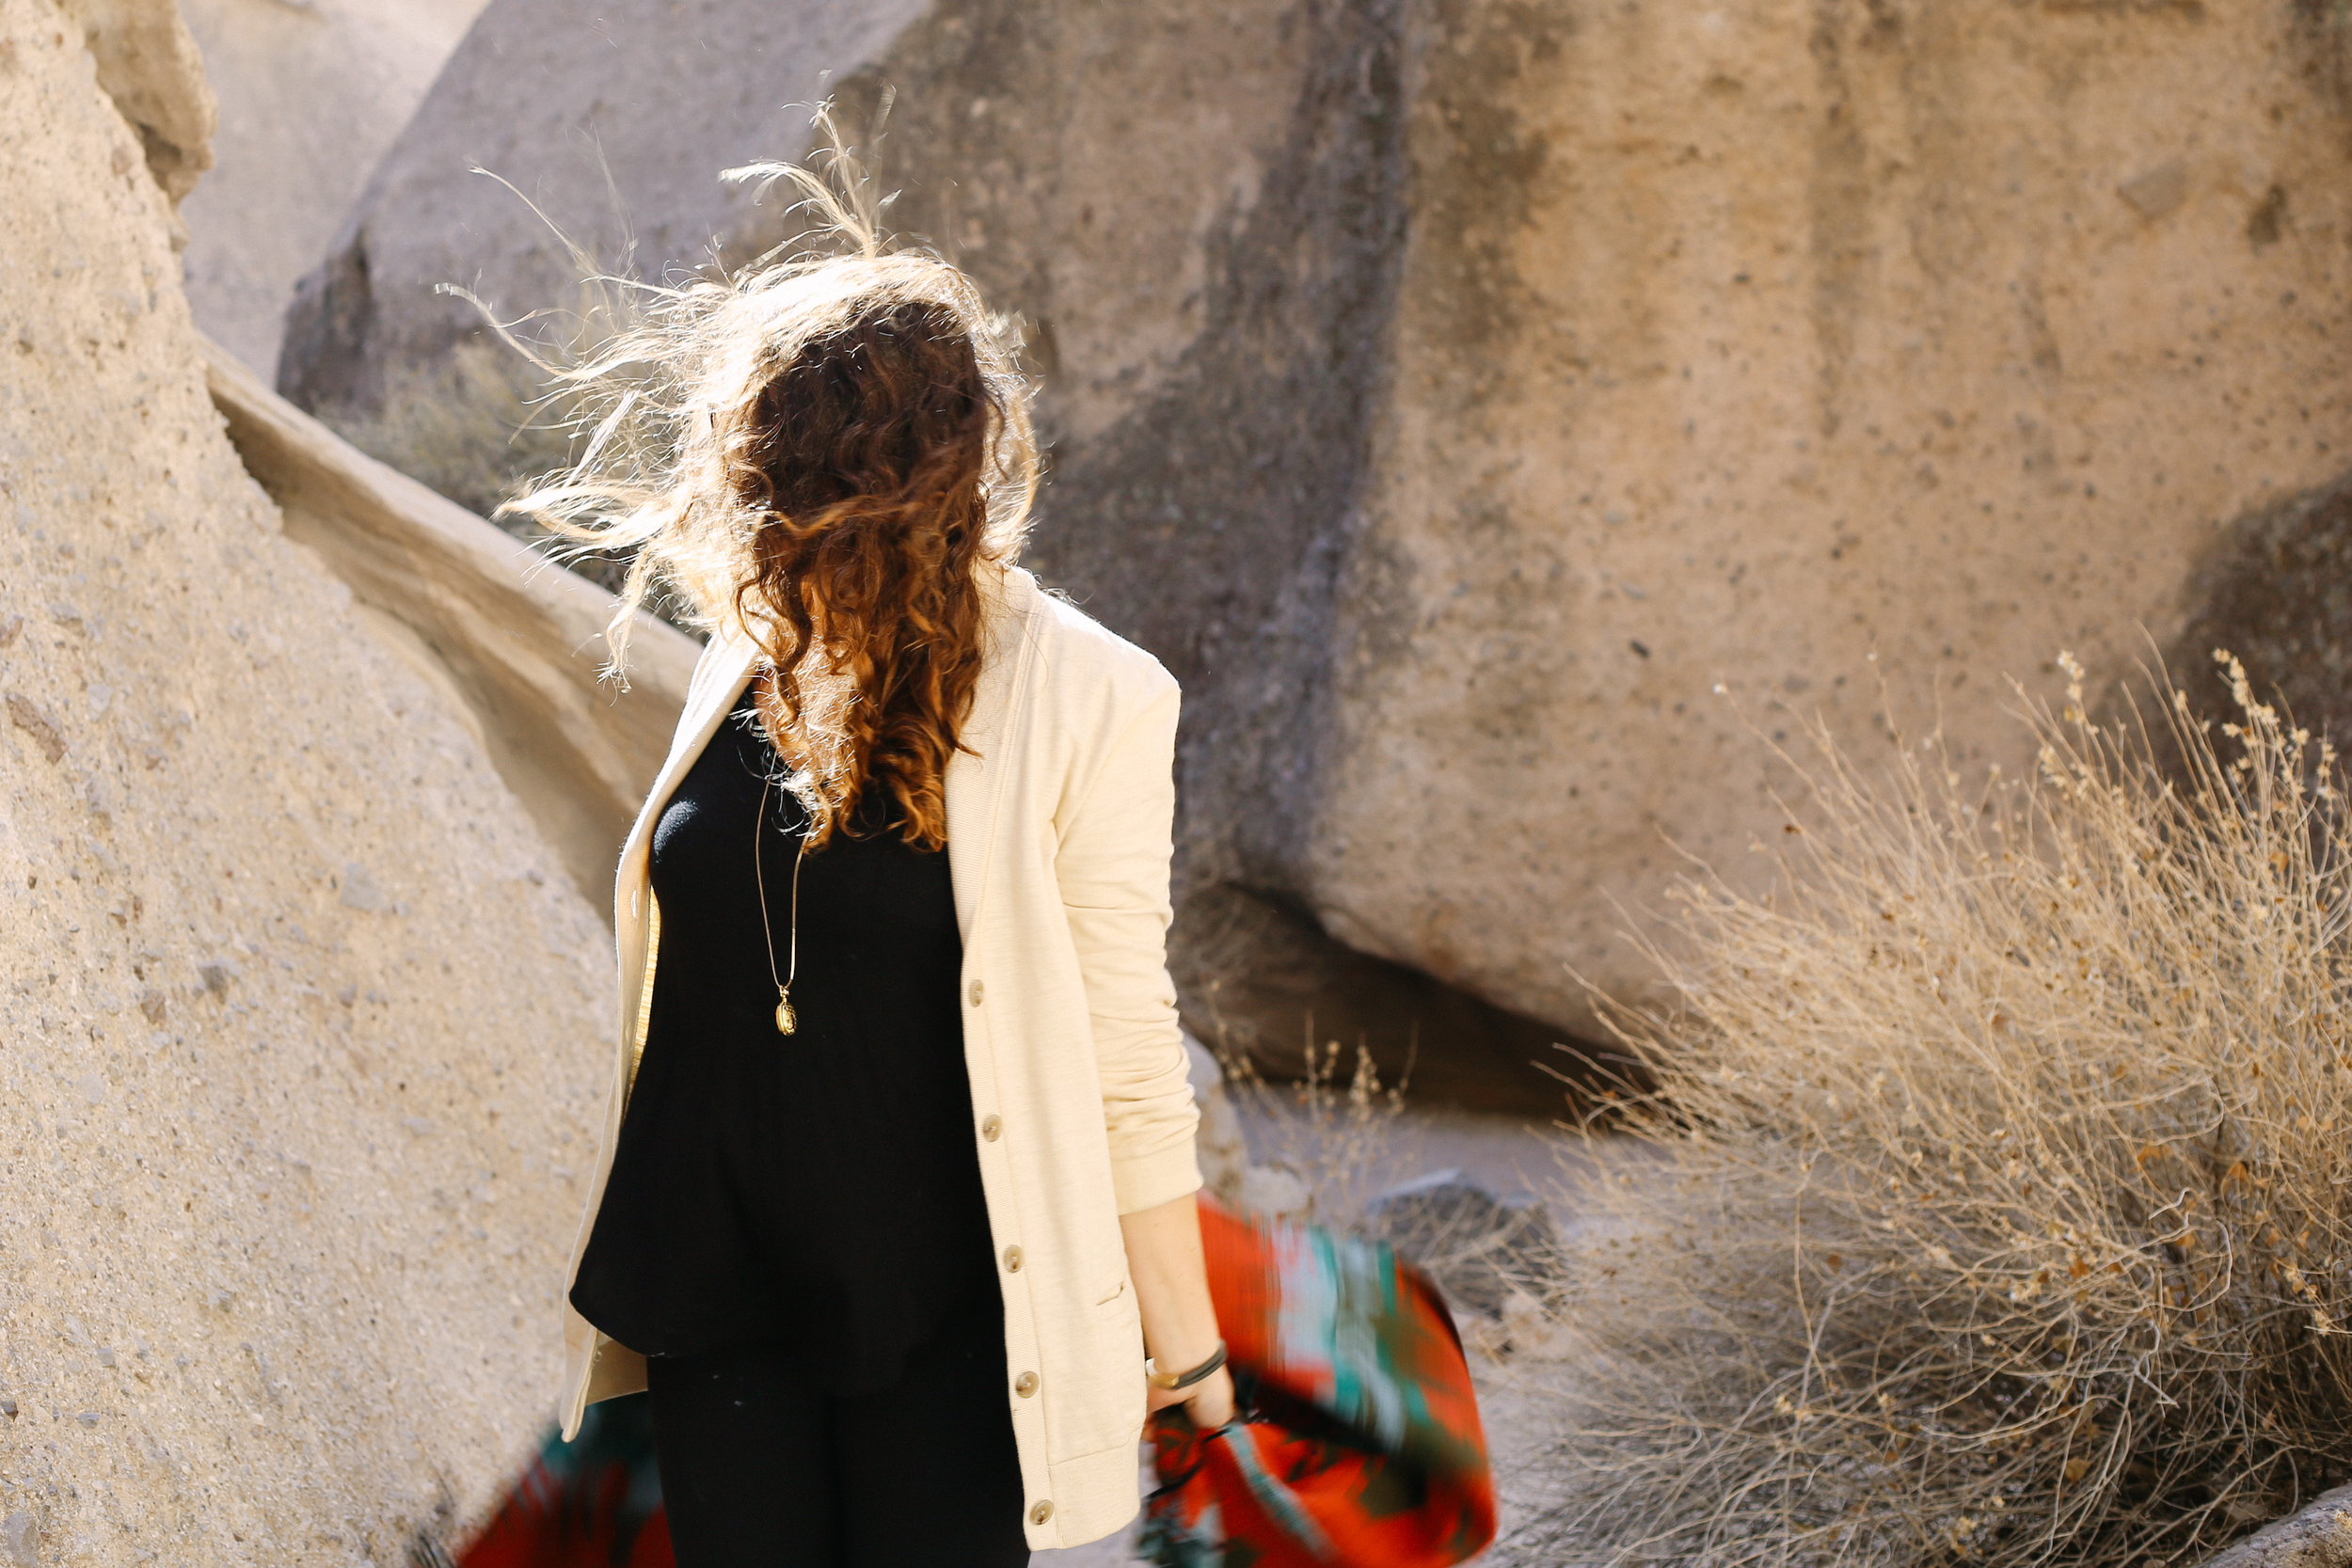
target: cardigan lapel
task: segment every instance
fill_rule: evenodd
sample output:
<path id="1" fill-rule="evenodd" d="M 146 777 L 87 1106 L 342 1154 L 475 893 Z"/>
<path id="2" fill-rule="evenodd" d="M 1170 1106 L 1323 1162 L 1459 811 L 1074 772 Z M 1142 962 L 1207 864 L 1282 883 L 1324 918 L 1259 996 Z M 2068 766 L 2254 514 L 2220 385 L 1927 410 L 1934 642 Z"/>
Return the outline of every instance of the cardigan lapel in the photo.
<path id="1" fill-rule="evenodd" d="M 646 858 L 651 827 L 675 788 L 699 757 L 750 680 L 760 653 L 756 645 L 747 638 L 719 636 L 705 657 L 704 678 L 694 683 L 675 731 L 672 749 L 646 798 L 625 843 L 616 879 L 616 929 L 639 918 L 638 896 L 646 884 Z"/>
<path id="2" fill-rule="evenodd" d="M 989 875 L 991 852 L 997 839 L 996 821 L 1010 761 L 1008 746 L 1019 712 L 1019 695 L 1025 690 L 1030 648 L 1029 617 L 1038 590 L 1026 571 L 1009 567 L 988 591 L 989 644 L 971 706 L 960 729 L 959 739 L 970 751 L 959 750 L 950 756 L 943 782 L 950 875 L 960 933 L 968 954 Z"/>

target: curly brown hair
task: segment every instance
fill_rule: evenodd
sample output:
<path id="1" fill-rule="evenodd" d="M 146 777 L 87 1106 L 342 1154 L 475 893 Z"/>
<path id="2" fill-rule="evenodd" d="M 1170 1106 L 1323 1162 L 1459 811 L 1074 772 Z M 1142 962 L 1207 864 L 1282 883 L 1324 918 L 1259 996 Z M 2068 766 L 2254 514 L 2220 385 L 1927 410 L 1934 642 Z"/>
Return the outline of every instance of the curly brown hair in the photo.
<path id="1" fill-rule="evenodd" d="M 1037 461 L 1012 324 L 987 311 L 966 275 L 931 254 L 885 250 L 853 181 L 845 194 L 796 166 L 760 165 L 727 175 L 795 186 L 827 246 L 676 287 L 592 277 L 573 354 L 501 334 L 542 367 L 572 407 L 582 457 L 501 508 L 577 541 L 579 553 L 630 555 L 620 608 L 608 632 L 618 674 L 632 624 L 658 585 L 675 593 L 688 624 L 755 641 L 766 657 L 757 700 L 761 721 L 812 816 L 811 847 L 872 821 L 860 811 L 878 786 L 890 796 L 894 831 L 927 849 L 946 844 L 944 780 L 980 672 L 986 636 L 986 581 L 1017 558 L 1037 483 Z"/>
<path id="2" fill-rule="evenodd" d="M 758 631 L 771 672 L 759 689 L 759 715 L 779 752 L 795 765 L 794 786 L 814 813 L 813 847 L 836 829 L 854 832 L 861 803 L 875 784 L 889 790 L 904 838 L 930 849 L 945 845 L 944 776 L 980 671 L 983 609 L 975 570 L 985 548 L 988 517 L 982 484 L 1000 412 L 961 324 L 935 301 L 883 301 L 807 342 L 738 415 L 745 428 L 718 434 L 736 451 L 737 501 L 759 519 L 734 601 L 739 622 Z"/>

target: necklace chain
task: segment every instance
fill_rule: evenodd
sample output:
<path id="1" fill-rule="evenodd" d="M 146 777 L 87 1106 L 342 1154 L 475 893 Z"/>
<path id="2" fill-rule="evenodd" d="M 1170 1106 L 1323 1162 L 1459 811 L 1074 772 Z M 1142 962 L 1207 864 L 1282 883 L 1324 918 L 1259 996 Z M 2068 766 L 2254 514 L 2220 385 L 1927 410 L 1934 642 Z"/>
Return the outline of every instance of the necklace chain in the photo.
<path id="1" fill-rule="evenodd" d="M 763 849 L 766 809 L 773 781 L 771 775 L 764 779 L 759 805 L 755 821 L 755 870 L 763 927 L 764 944 L 778 999 L 774 1018 L 778 1033 L 788 1036 L 797 1031 L 797 1013 L 788 994 L 797 977 L 797 912 L 801 868 L 807 849 L 807 833 L 802 834 L 794 864 L 790 898 L 789 953 L 787 971 L 781 979 L 777 974 L 768 902 L 765 895 Z"/>

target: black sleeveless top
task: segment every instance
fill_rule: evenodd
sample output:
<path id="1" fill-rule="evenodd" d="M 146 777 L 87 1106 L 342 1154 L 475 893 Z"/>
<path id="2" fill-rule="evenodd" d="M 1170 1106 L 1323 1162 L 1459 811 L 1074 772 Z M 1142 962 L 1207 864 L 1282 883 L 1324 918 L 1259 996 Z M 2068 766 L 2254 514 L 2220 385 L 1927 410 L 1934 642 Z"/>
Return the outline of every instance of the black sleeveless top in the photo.
<path id="1" fill-rule="evenodd" d="M 801 866 L 796 1034 L 780 1035 L 753 859 L 756 819 L 777 974 L 789 973 L 793 863 L 808 817 L 779 782 L 761 805 L 763 779 L 782 774 L 746 694 L 664 806 L 652 835 L 651 878 L 662 922 L 647 1036 L 604 1195 L 570 1299 L 582 1315 L 619 1343 L 650 1355 L 686 1355 L 757 1339 L 801 1353 L 810 1380 L 839 1394 L 871 1391 L 896 1383 L 907 1351 L 926 1341 L 977 1289 L 995 1289 L 958 1005 L 961 950 L 946 854 L 915 849 L 886 826 L 896 803 L 878 788 L 861 807 L 857 837 L 839 832 Z"/>

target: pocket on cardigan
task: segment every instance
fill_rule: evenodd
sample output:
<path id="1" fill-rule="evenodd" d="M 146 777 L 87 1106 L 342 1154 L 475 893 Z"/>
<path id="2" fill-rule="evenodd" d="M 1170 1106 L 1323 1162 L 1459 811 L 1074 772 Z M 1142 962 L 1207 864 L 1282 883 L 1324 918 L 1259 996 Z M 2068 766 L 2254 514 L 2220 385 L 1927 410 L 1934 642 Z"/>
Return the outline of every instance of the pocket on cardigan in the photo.
<path id="1" fill-rule="evenodd" d="M 1093 1309 L 1098 1341 L 1108 1366 L 1124 1366 L 1132 1364 L 1139 1370 L 1144 1349 L 1138 1301 L 1124 1274 L 1100 1291 Z"/>

